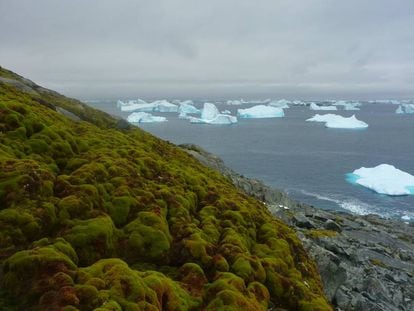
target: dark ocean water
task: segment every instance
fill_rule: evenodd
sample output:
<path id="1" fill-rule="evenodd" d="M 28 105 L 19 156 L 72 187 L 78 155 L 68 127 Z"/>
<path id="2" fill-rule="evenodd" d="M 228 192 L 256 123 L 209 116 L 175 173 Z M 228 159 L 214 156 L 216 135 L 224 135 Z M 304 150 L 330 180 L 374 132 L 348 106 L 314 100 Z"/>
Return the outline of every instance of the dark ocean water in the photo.
<path id="1" fill-rule="evenodd" d="M 246 176 L 259 179 L 268 184 L 284 190 L 292 197 L 300 201 L 325 209 L 344 210 L 359 214 L 374 213 L 389 217 L 400 217 L 407 215 L 414 219 L 414 196 L 405 196 L 393 197 L 377 194 L 365 188 L 348 183 L 345 175 L 361 167 L 373 167 L 385 162 L 414 175 L 414 115 L 398 115 L 394 113 L 397 107 L 389 104 L 371 104 L 367 103 L 362 106 L 360 111 L 338 111 L 333 113 L 349 116 L 356 114 L 357 118 L 368 123 L 370 128 L 362 130 L 350 130 L 328 129 L 321 123 L 304 121 L 316 113 L 307 107 L 292 107 L 285 110 L 285 118 L 265 119 L 239 119 L 239 123 L 234 125 L 213 125 L 191 124 L 186 120 L 178 119 L 176 113 L 153 113 L 167 117 L 168 123 L 139 124 L 141 128 L 159 137 L 177 144 L 186 143 L 194 143 L 221 157 L 227 166 Z M 129 113 L 123 113 L 116 107 L 116 102 L 102 101 L 89 103 L 109 113 L 126 117 Z M 229 109 L 234 115 L 240 106 L 228 106 L 223 104 L 218 106 L 220 110 Z M 243 105 L 243 109 L 253 105 Z"/>

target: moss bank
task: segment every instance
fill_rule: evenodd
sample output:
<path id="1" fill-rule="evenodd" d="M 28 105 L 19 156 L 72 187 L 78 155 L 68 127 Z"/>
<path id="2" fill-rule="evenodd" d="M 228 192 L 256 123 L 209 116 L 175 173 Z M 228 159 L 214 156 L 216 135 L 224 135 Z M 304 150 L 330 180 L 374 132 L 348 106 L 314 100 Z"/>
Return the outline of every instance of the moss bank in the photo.
<path id="1" fill-rule="evenodd" d="M 237 191 L 226 178 L 200 164 L 185 152 L 137 128 L 122 130 L 116 128 L 116 120 L 79 102 L 30 84 L 31 92 L 0 81 L 0 258 L 4 276 L 1 286 L 1 304 L 12 307 L 15 301 L 19 309 L 42 310 L 266 310 L 270 305 L 291 310 L 331 310 L 322 293 L 321 282 L 314 263 L 308 257 L 294 232 L 272 216 L 261 203 Z M 81 120 L 76 122 L 55 110 L 59 106 L 77 115 Z M 0 68 L 0 75 L 26 83 L 22 78 Z"/>

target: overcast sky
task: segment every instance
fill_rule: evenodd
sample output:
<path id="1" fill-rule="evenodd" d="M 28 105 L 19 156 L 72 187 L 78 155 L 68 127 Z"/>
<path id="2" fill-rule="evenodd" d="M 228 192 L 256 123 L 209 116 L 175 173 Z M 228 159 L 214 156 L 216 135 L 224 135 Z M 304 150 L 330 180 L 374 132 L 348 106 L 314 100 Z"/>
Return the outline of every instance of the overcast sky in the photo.
<path id="1" fill-rule="evenodd" d="M 104 98 L 242 98 L 288 98 L 292 99 L 361 98 L 414 98 L 414 0 L 408 0 L 250 0 L 142 0 L 0 0 L 0 65 L 27 77 L 42 85 L 81 99 Z"/>

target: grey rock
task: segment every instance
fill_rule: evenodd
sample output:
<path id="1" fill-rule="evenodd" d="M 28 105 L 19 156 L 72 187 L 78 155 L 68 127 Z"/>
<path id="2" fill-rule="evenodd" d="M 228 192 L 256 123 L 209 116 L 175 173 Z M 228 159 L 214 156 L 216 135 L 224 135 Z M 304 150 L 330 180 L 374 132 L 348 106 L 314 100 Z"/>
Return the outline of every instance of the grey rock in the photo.
<path id="1" fill-rule="evenodd" d="M 314 223 L 302 213 L 297 213 L 297 214 L 293 216 L 293 223 L 297 226 L 301 228 L 305 228 L 310 229 L 316 228 Z"/>
<path id="2" fill-rule="evenodd" d="M 337 232 L 341 232 L 342 230 L 341 226 L 337 223 L 334 221 L 330 219 L 328 220 L 324 223 L 324 228 L 328 230 L 332 230 Z"/>

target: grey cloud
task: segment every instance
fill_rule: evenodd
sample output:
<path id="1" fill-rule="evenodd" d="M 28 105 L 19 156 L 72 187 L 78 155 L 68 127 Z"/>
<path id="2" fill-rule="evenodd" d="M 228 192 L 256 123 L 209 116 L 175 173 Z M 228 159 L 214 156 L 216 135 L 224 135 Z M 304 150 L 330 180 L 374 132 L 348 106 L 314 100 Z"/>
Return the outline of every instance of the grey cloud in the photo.
<path id="1" fill-rule="evenodd" d="M 214 0 L 208 1 L 178 0 L 135 1 L 131 0 L 39 0 L 0 0 L 0 29 L 5 30 L 0 32 L 0 63 L 46 86 L 79 98 L 126 97 L 228 97 L 353 98 L 394 97 L 403 98 L 414 96 L 414 2 L 410 0 L 393 0 L 339 1 L 313 0 L 302 1 L 274 0 L 251 1 L 243 0 Z"/>

